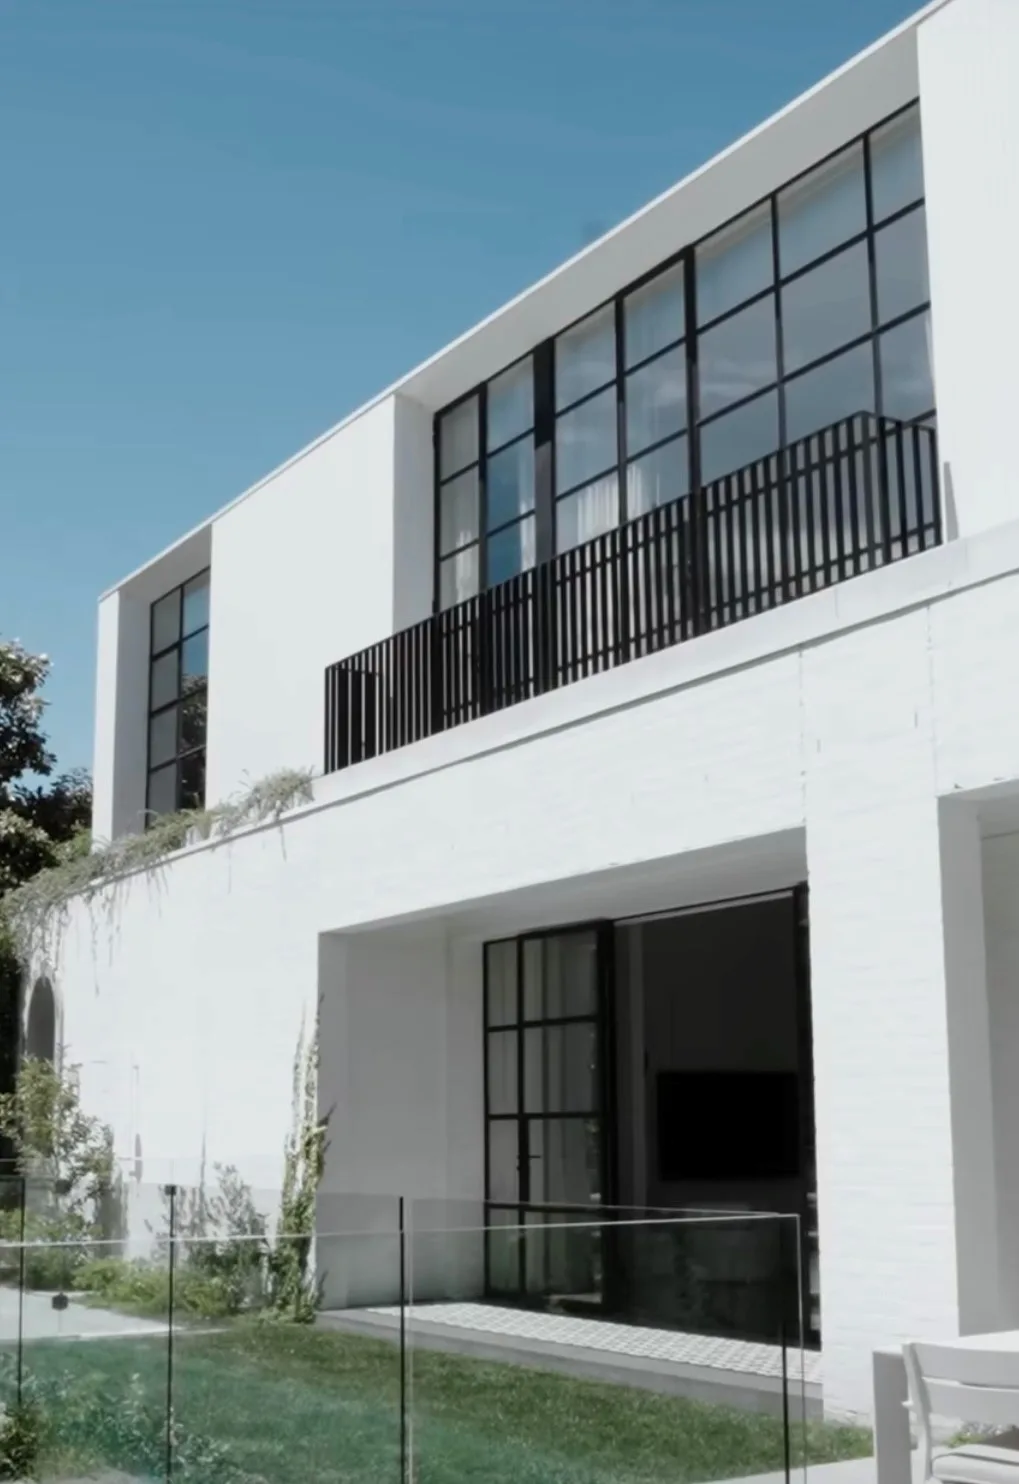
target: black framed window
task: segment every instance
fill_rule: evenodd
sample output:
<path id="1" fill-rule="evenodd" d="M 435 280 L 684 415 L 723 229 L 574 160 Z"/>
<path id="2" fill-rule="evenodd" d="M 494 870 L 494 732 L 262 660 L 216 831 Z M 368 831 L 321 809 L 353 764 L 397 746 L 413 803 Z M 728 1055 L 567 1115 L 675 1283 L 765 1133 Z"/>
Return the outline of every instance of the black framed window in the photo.
<path id="1" fill-rule="evenodd" d="M 148 725 L 147 818 L 179 810 L 204 807 L 205 785 L 209 613 L 209 570 L 203 571 L 151 604 Z"/>
<path id="2" fill-rule="evenodd" d="M 608 1173 L 604 1131 L 606 1002 L 604 976 L 607 946 L 603 931 L 595 925 L 488 943 L 485 949 L 485 1070 L 486 1196 L 490 1237 L 487 1249 L 488 1287 L 503 1293 L 563 1291 L 560 1223 L 570 1211 L 606 1202 Z M 584 1232 L 585 1253 L 572 1243 L 571 1267 L 594 1271 L 596 1233 Z M 515 1233 L 533 1227 L 526 1242 L 515 1241 Z M 587 1293 L 594 1290 L 590 1275 L 582 1286 Z M 498 1228 L 507 1228 L 505 1242 Z"/>
<path id="3" fill-rule="evenodd" d="M 929 296 L 919 108 L 913 103 L 641 279 L 437 417 L 437 607 L 445 607 L 781 448 L 800 437 L 860 411 L 925 422 L 935 417 L 929 322 Z"/>

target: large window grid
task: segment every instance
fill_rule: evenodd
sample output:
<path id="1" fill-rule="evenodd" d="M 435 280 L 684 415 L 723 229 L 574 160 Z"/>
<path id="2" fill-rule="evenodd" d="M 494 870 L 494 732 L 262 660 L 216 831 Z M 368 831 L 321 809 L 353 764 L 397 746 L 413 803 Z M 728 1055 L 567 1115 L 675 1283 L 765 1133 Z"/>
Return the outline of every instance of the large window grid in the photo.
<path id="1" fill-rule="evenodd" d="M 909 421 L 934 419 L 929 337 L 929 300 L 918 107 L 914 103 L 798 177 L 704 240 L 689 247 L 526 357 L 533 393 L 527 472 L 533 482 L 518 497 L 533 539 L 514 545 L 515 560 L 486 560 L 491 547 L 485 517 L 486 398 L 508 371 L 436 417 L 440 529 L 435 605 L 442 609 L 533 565 L 858 411 Z M 441 448 L 449 441 L 448 422 L 473 408 L 479 515 L 459 554 L 441 535 L 443 489 Z M 450 581 L 455 559 L 463 581 Z"/>
<path id="2" fill-rule="evenodd" d="M 151 604 L 146 819 L 178 810 L 203 807 L 205 799 L 209 609 L 209 569 L 204 570 Z"/>

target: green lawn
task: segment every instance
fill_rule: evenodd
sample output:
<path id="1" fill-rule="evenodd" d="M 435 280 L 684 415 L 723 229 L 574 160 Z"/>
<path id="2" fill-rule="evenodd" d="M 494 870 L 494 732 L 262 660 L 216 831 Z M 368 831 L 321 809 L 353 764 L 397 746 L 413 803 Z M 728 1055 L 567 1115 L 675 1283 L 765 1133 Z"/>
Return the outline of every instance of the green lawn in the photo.
<path id="1" fill-rule="evenodd" d="M 781 1420 L 534 1369 L 417 1350 L 409 1368 L 409 1423 L 419 1484 L 680 1484 L 780 1470 L 784 1462 Z M 175 1344 L 174 1414 L 181 1438 L 180 1475 L 199 1484 L 254 1478 L 276 1484 L 400 1484 L 399 1374 L 397 1349 L 384 1341 L 286 1325 L 235 1323 L 223 1332 L 182 1334 Z M 26 1374 L 57 1417 L 50 1434 L 45 1478 L 54 1479 L 76 1467 L 111 1467 L 154 1477 L 162 1462 L 167 1344 L 155 1338 L 80 1342 L 37 1342 L 24 1348 Z M 869 1433 L 814 1424 L 808 1430 L 807 1453 L 814 1463 L 869 1453 Z M 803 1458 L 803 1429 L 793 1424 L 793 1460 Z M 71 1400 L 54 1407 L 57 1394 Z"/>

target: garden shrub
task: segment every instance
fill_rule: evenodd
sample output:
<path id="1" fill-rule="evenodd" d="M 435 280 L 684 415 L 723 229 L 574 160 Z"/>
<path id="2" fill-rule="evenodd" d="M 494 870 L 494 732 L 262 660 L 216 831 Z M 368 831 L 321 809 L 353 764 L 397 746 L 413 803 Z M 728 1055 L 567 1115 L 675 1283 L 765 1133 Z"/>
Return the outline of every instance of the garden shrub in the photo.
<path id="1" fill-rule="evenodd" d="M 164 1318 L 168 1317 L 170 1298 L 169 1267 L 162 1263 L 105 1258 L 85 1261 L 74 1273 L 74 1287 L 102 1304 L 131 1311 L 145 1317 Z M 236 1284 L 223 1276 L 182 1267 L 174 1275 L 174 1314 L 205 1320 L 230 1317 L 242 1311 L 243 1299 Z"/>
<path id="2" fill-rule="evenodd" d="M 0 1478 L 32 1478 L 38 1471 L 38 1457 L 52 1455 L 73 1469 L 88 1470 L 101 1466 L 155 1479 L 165 1476 L 168 1430 L 172 1450 L 174 1479 L 203 1484 L 240 1484 L 246 1477 L 232 1462 L 228 1450 L 218 1442 L 185 1428 L 172 1413 L 168 1418 L 164 1391 L 148 1391 L 138 1375 L 125 1387 L 99 1374 L 66 1371 L 42 1377 L 35 1373 L 23 1378 L 19 1402 L 16 1364 L 10 1355 L 0 1355 L 0 1399 L 7 1408 L 6 1420 L 0 1427 Z"/>
<path id="3" fill-rule="evenodd" d="M 43 1422 L 41 1410 L 35 1401 L 23 1397 L 20 1402 L 16 1399 L 9 1405 L 0 1420 L 0 1479 L 21 1480 L 35 1478 L 42 1445 Z"/>

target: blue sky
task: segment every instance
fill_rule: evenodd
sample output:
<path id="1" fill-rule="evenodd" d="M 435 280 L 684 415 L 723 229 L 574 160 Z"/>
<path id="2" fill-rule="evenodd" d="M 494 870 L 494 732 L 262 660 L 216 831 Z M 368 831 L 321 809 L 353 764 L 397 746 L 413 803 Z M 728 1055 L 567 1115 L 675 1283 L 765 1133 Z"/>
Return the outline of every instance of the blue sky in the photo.
<path id="1" fill-rule="evenodd" d="M 0 0 L 0 633 L 52 656 L 48 727 L 63 766 L 90 762 L 96 599 L 101 591 L 228 500 L 291 452 L 912 12 L 904 0 L 462 0 Z"/>

